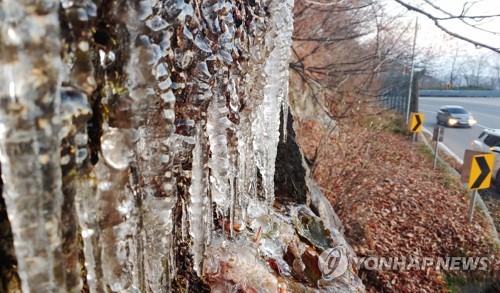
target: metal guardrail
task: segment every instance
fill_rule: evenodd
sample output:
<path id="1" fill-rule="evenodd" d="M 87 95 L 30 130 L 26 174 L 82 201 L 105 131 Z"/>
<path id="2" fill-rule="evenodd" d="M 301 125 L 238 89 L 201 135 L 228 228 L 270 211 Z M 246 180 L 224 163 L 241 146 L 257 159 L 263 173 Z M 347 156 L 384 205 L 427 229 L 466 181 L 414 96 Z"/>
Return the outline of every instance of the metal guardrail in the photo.
<path id="1" fill-rule="evenodd" d="M 419 96 L 424 97 L 500 97 L 500 90 L 419 90 Z"/>

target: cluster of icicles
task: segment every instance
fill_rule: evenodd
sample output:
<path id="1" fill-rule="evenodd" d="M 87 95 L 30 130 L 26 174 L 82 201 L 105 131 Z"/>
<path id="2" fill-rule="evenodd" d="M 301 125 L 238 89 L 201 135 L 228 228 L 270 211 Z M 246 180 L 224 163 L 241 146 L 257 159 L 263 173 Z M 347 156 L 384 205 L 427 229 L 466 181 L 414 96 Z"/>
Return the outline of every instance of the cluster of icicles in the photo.
<path id="1" fill-rule="evenodd" d="M 176 273 L 174 246 L 175 226 L 180 225 L 181 237 L 190 239 L 195 271 L 201 275 L 204 251 L 213 237 L 213 213 L 228 223 L 231 235 L 235 224 L 266 213 L 273 201 L 274 181 L 274 164 L 279 136 L 280 109 L 287 110 L 287 66 L 292 26 L 292 1 L 259 2 L 244 6 L 230 1 L 206 1 L 200 4 L 181 1 L 118 1 L 114 4 L 106 4 L 110 11 L 102 12 L 103 1 L 77 0 L 47 1 L 5 1 L 1 2 L 2 40 L 2 56 L 0 126 L 3 191 L 12 227 L 23 291 L 78 291 L 81 287 L 81 270 L 78 260 L 78 230 L 83 238 L 87 284 L 90 291 L 150 290 L 156 292 L 167 290 Z M 114 50 L 98 45 L 92 30 L 99 13 L 108 13 L 109 22 L 120 21 L 129 42 L 114 45 Z M 91 162 L 90 131 L 96 109 L 112 112 L 102 116 L 96 161 Z M 113 80 L 108 69 L 120 58 L 126 62 L 117 72 L 125 77 Z M 182 118 L 176 115 L 176 96 L 184 91 L 185 104 Z M 188 197 L 178 195 L 178 184 L 190 182 Z M 263 199 L 257 199 L 257 171 L 262 175 Z M 176 206 L 181 206 L 181 224 L 174 221 Z M 118 50 L 129 51 L 128 56 L 118 56 Z M 268 6 L 271 18 L 267 19 L 263 8 Z M 192 163 L 192 170 L 184 170 L 185 163 Z M 100 106 L 96 107 L 96 90 L 99 95 Z"/>
<path id="2" fill-rule="evenodd" d="M 91 292 L 169 292 L 180 273 L 177 244 L 187 243 L 192 267 L 196 275 L 213 280 L 213 289 L 229 289 L 216 278 L 220 259 L 238 262 L 262 282 L 247 285 L 257 290 L 272 291 L 279 286 L 277 279 L 256 258 L 257 253 L 237 234 L 247 230 L 270 233 L 277 227 L 268 225 L 284 220 L 273 213 L 275 163 L 280 130 L 286 140 L 286 127 L 280 128 L 280 111 L 287 118 L 288 70 L 293 19 L 291 0 L 234 1 L 218 0 L 200 1 L 166 0 L 123 1 L 77 0 L 46 1 L 2 0 L 0 4 L 2 62 L 0 66 L 0 142 L 3 194 L 12 228 L 20 278 L 24 292 L 81 291 L 83 284 L 79 248 L 83 243 L 86 288 Z M 284 249 L 268 239 L 262 240 L 262 248 L 272 255 Z M 284 221 L 280 240 L 293 239 L 293 228 Z M 181 283 L 189 290 L 189 280 Z"/>

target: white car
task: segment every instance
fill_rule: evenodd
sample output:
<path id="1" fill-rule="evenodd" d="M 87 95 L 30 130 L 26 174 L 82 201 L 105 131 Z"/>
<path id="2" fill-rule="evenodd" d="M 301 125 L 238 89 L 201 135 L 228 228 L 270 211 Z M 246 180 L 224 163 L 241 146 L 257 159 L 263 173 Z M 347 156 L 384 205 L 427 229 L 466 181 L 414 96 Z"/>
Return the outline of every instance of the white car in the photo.
<path id="1" fill-rule="evenodd" d="M 471 144 L 473 150 L 491 153 L 495 153 L 495 159 L 493 168 L 492 173 L 492 179 L 494 180 L 496 188 L 500 193 L 500 133 L 500 129 L 485 129 Z"/>

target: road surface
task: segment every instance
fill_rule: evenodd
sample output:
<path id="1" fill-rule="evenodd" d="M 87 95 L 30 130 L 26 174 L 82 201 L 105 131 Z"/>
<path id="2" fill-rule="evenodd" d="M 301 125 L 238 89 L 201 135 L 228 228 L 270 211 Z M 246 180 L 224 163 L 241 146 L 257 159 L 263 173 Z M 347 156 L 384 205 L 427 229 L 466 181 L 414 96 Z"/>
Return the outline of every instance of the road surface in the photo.
<path id="1" fill-rule="evenodd" d="M 493 128 L 500 129 L 500 98 L 473 98 L 429 97 L 420 97 L 419 102 L 419 112 L 425 114 L 424 123 L 423 127 L 427 128 L 431 133 L 436 123 L 436 115 L 439 108 L 444 105 L 459 105 L 471 112 L 475 119 L 479 122 L 471 128 L 451 128 L 445 127 L 444 140 L 444 144 L 459 158 L 463 159 L 465 149 L 470 149 L 470 144 L 481 132 L 484 128 Z"/>

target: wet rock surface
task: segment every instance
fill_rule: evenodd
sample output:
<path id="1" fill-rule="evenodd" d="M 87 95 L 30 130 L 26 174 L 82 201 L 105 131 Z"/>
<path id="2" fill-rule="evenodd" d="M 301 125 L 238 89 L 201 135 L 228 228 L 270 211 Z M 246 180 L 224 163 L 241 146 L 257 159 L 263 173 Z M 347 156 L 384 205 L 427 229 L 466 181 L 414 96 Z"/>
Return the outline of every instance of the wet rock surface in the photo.
<path id="1" fill-rule="evenodd" d="M 288 113 L 288 118 L 284 120 L 287 123 L 286 127 L 287 131 L 280 134 L 280 141 L 278 144 L 278 149 L 276 161 L 275 176 L 275 187 L 276 196 L 278 201 L 285 201 L 290 200 L 297 203 L 304 204 L 308 203 L 308 189 L 306 181 L 307 176 L 303 161 L 303 155 L 295 139 L 295 132 L 293 128 L 293 117 L 290 111 Z M 283 124 L 283 113 L 281 113 L 281 119 Z M 284 135 L 288 136 L 284 140 Z"/>
<path id="2" fill-rule="evenodd" d="M 0 156 L 5 210 L 9 221 L 1 217 L 2 233 L 2 257 L 9 261 L 12 276 L 1 285 L 16 286 L 16 267 L 23 292 L 77 292 L 131 292 L 224 291 L 231 292 L 364 291 L 363 287 L 353 268 L 334 280 L 325 279 L 320 269 L 319 256 L 326 249 L 343 247 L 349 262 L 352 257 L 347 243 L 327 215 L 323 200 L 312 209 L 308 205 L 310 196 L 299 146 L 295 143 L 291 117 L 288 111 L 288 64 L 293 23 L 292 12 L 293 1 L 209 1 L 155 0 L 133 1 L 120 0 L 0 1 L 1 38 L 0 47 Z"/>

